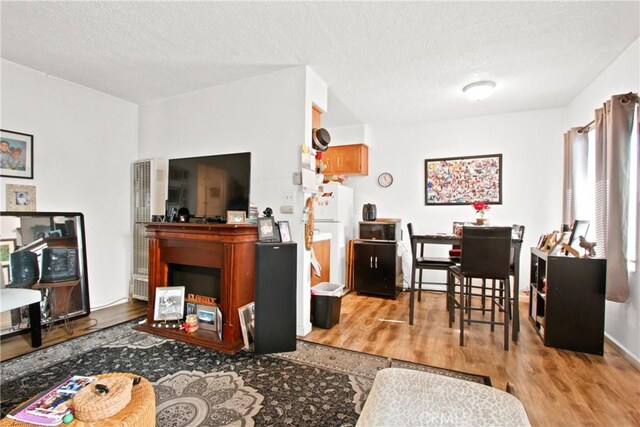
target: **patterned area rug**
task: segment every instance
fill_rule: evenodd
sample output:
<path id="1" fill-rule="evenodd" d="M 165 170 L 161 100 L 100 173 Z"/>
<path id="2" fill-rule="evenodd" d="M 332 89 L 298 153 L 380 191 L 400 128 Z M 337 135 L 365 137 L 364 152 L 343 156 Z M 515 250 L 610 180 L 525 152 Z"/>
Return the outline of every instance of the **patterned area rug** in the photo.
<path id="1" fill-rule="evenodd" d="M 295 352 L 258 356 L 247 350 L 230 355 L 132 330 L 133 323 L 127 323 L 82 337 L 0 364 L 1 379 L 2 415 L 28 398 L 72 375 L 92 375 L 111 372 L 131 372 L 143 376 L 155 385 L 158 426 L 279 425 L 351 426 L 355 425 L 377 371 L 389 365 L 425 371 L 490 385 L 488 377 L 435 368 L 356 352 L 299 341 Z"/>

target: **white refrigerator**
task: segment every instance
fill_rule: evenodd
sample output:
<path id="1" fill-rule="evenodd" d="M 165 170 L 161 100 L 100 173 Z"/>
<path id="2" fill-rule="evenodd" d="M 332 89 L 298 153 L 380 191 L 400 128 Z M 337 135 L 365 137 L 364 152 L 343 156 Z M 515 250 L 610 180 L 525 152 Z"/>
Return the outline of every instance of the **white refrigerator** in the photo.
<path id="1" fill-rule="evenodd" d="M 319 197 L 314 206 L 314 225 L 318 232 L 331 233 L 330 252 L 330 282 L 340 284 L 346 284 L 346 251 L 347 243 L 354 238 L 354 226 L 353 189 L 338 183 L 323 184 Z"/>

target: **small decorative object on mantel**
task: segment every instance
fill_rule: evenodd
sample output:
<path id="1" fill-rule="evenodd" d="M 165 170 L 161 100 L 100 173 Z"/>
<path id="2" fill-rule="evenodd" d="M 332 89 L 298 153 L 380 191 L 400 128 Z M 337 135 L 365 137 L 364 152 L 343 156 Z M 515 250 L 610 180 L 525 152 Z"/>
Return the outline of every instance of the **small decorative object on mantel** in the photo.
<path id="1" fill-rule="evenodd" d="M 485 212 L 490 209 L 490 205 L 484 202 L 474 202 L 473 205 L 472 205 L 479 217 L 476 220 L 476 224 L 479 225 L 483 225 L 488 222 L 484 217 Z"/>
<path id="2" fill-rule="evenodd" d="M 584 258 L 588 258 L 595 257 L 596 255 L 595 246 L 598 244 L 595 242 L 589 242 L 583 237 L 585 236 L 579 236 L 579 246 L 585 249 L 585 253 Z"/>

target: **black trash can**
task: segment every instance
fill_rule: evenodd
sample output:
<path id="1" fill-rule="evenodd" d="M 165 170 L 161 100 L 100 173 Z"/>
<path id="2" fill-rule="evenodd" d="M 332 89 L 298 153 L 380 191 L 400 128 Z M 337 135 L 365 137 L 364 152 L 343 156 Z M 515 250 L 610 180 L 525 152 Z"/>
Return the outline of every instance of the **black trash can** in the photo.
<path id="1" fill-rule="evenodd" d="M 328 282 L 323 282 L 311 288 L 312 299 L 311 302 L 311 321 L 313 326 L 319 327 L 325 329 L 329 329 L 339 323 L 341 306 L 341 301 L 343 293 L 344 285 L 336 284 Z"/>

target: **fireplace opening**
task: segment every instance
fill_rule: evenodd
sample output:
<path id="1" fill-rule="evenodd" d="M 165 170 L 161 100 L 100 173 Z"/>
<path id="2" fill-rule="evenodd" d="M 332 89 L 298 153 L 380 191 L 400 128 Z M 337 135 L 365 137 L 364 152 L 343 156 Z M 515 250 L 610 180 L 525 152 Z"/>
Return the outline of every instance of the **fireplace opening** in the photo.
<path id="1" fill-rule="evenodd" d="M 210 297 L 214 297 L 217 303 L 220 303 L 220 269 L 179 264 L 169 264 L 168 282 L 168 286 L 185 286 L 185 295 L 192 294 Z"/>

